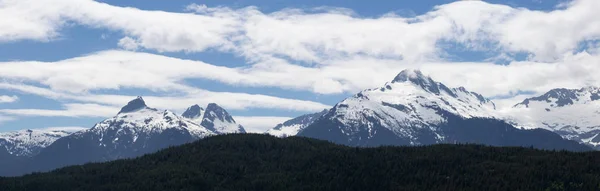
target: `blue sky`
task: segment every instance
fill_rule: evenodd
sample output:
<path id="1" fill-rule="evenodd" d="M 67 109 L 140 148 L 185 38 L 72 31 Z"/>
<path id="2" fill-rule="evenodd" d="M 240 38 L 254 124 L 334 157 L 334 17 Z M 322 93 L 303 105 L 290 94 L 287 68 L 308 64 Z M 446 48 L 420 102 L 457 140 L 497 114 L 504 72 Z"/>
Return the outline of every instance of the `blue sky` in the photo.
<path id="1" fill-rule="evenodd" d="M 60 0 L 46 1 L 28 1 L 0 0 L 0 17 L 10 15 L 10 19 L 0 22 L 0 28 L 9 29 L 0 33 L 0 131 L 55 127 L 91 127 L 95 123 L 117 113 L 120 106 L 139 95 L 145 96 L 148 106 L 182 112 L 188 105 L 215 102 L 223 106 L 240 122 L 255 131 L 265 130 L 286 119 L 324 109 L 365 88 L 379 87 L 404 68 L 419 68 L 435 79 L 451 86 L 464 86 L 496 100 L 500 105 L 511 105 L 528 96 L 539 94 L 556 87 L 574 88 L 597 84 L 597 77 L 591 74 L 598 68 L 588 63 L 598 63 L 600 29 L 592 27 L 600 22 L 593 8 L 599 4 L 593 0 L 557 1 L 544 0 L 465 2 L 441 0 L 419 1 L 381 1 L 377 2 L 330 0 L 288 1 L 279 0 L 265 1 L 188 1 L 131 0 L 79 1 Z"/>

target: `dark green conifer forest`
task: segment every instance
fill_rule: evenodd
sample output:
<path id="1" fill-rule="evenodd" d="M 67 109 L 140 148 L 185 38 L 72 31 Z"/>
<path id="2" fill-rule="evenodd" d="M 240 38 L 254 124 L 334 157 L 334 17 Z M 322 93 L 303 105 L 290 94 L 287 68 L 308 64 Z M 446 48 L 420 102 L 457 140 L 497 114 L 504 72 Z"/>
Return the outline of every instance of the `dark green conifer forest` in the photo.
<path id="1" fill-rule="evenodd" d="M 266 135 L 248 134 L 234 134 L 211 137 L 192 143 L 163 150 L 159 152 L 134 159 L 67 167 L 47 173 L 38 173 L 20 177 L 0 178 L 0 190 L 195 190 L 396 190 L 596 190 L 600 190 L 600 152 L 588 152 L 545 151 L 519 147 L 492 147 L 477 145 L 439 145 L 412 147 L 394 147 L 356 148 L 337 145 L 324 141 L 299 137 L 292 137 L 281 139 Z"/>

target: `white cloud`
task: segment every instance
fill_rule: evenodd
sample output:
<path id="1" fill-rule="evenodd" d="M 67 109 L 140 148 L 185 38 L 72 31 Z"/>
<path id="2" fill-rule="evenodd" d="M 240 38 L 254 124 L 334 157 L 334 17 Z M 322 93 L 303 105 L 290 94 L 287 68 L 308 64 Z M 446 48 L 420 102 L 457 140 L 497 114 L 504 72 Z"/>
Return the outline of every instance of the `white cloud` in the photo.
<path id="1" fill-rule="evenodd" d="M 32 81 L 46 85 L 55 90 L 77 93 L 85 92 L 89 90 L 106 89 L 118 89 L 121 87 L 128 87 L 171 90 L 183 87 L 173 82 L 183 78 L 178 77 L 177 69 L 181 70 L 185 65 L 176 66 L 172 70 L 168 64 L 163 64 L 174 59 L 169 59 L 151 60 L 157 57 L 135 57 L 135 53 L 123 52 L 106 52 L 103 53 L 51 63 L 35 62 L 12 62 L 0 63 L 3 70 L 0 71 L 0 78 Z M 161 69 L 165 73 L 159 75 Z"/>
<path id="2" fill-rule="evenodd" d="M 40 129 L 48 131 L 60 131 L 75 132 L 85 130 L 90 128 L 84 127 L 71 126 L 67 126 L 65 127 L 50 127 L 38 128 Z"/>
<path id="3" fill-rule="evenodd" d="M 247 132 L 256 133 L 263 133 L 279 124 L 291 119 L 290 117 L 283 117 L 261 116 L 234 116 L 234 121 L 235 119 L 238 124 L 241 124 L 245 128 Z"/>
<path id="4" fill-rule="evenodd" d="M 136 51 L 139 47 L 137 42 L 133 39 L 129 37 L 125 37 L 121 39 L 120 39 L 118 43 L 118 46 L 126 50 Z"/>
<path id="5" fill-rule="evenodd" d="M 235 18 L 229 18 L 222 14 L 199 15 L 184 13 L 172 13 L 161 11 L 147 11 L 129 7 L 118 7 L 95 1 L 89 0 L 74 1 L 70 0 L 50 0 L 46 1 L 28 0 L 1 0 L 0 5 L 0 16 L 5 19 L 0 20 L 0 26 L 3 30 L 0 34 L 0 40 L 16 40 L 29 39 L 46 41 L 58 36 L 58 31 L 69 22 L 73 22 L 95 28 L 105 28 L 120 31 L 129 36 L 135 37 L 136 42 L 141 46 L 162 51 L 177 51 L 186 50 L 201 51 L 210 47 L 227 45 L 226 35 L 237 30 L 235 26 L 240 22 Z"/>
<path id="6" fill-rule="evenodd" d="M 65 108 L 61 110 L 37 109 L 0 109 L 0 113 L 8 115 L 23 116 L 37 116 L 60 117 L 106 117 L 110 116 L 115 115 L 119 108 L 95 104 L 65 104 L 64 106 Z"/>
<path id="7" fill-rule="evenodd" d="M 52 90 L 76 93 L 86 92 L 90 90 L 130 88 L 139 88 L 157 91 L 187 91 L 192 88 L 182 82 L 187 79 L 208 79 L 232 85 L 281 87 L 285 89 L 306 90 L 321 93 L 339 93 L 345 91 L 353 91 L 373 85 L 371 81 L 384 82 L 383 78 L 390 79 L 397 71 L 388 71 L 388 66 L 398 62 L 362 59 L 357 59 L 349 61 L 340 61 L 331 66 L 320 68 L 314 68 L 292 65 L 280 59 L 273 59 L 269 61 L 264 61 L 250 67 L 231 68 L 213 65 L 198 61 L 185 60 L 146 53 L 139 53 L 123 51 L 105 51 L 85 56 L 54 62 L 8 62 L 0 63 L 0 78 L 9 79 L 15 81 L 23 81 L 34 82 L 49 86 Z M 366 70 L 373 72 L 385 72 L 390 75 L 366 79 L 358 75 Z"/>
<path id="8" fill-rule="evenodd" d="M 0 42 L 14 41 L 19 40 L 26 40 L 28 39 L 42 41 L 48 41 L 59 36 L 58 32 L 59 27 L 63 25 L 65 21 L 61 19 L 59 12 L 51 7 L 47 9 L 42 8 L 46 5 L 38 5 L 30 6 L 22 1 L 14 0 L 2 0 L 0 3 L 0 26 Z"/>
<path id="9" fill-rule="evenodd" d="M 557 10 L 549 12 L 535 11 L 524 9 L 514 12 L 511 19 L 509 19 L 501 25 L 494 27 L 498 34 L 498 40 L 501 45 L 510 51 L 526 51 L 531 53 L 534 60 L 548 61 L 559 60 L 564 53 L 569 53 L 576 49 L 579 43 L 585 40 L 600 39 L 600 14 L 597 10 L 600 5 L 600 1 L 594 0 L 577 0 L 572 2 L 563 10 Z"/>
<path id="10" fill-rule="evenodd" d="M 284 10 L 266 15 L 257 11 L 252 12 L 247 18 L 245 25 L 245 34 L 242 38 L 239 49 L 245 56 L 253 57 L 277 56 L 296 60 L 324 64 L 327 60 L 345 58 L 343 57 L 360 54 L 377 57 L 383 57 L 402 58 L 412 60 L 419 59 L 435 52 L 436 36 L 440 36 L 450 28 L 450 24 L 433 21 L 424 24 L 419 21 L 415 24 L 409 24 L 410 19 L 393 16 L 371 19 L 359 18 L 337 12 L 328 12 L 316 14 L 309 14 L 299 10 Z M 424 33 L 419 31 L 429 31 Z"/>
<path id="11" fill-rule="evenodd" d="M 527 52 L 532 54 L 532 59 L 542 61 L 552 61 L 573 50 L 583 40 L 598 39 L 600 35 L 600 14 L 594 9 L 600 5 L 597 0 L 577 0 L 570 3 L 563 9 L 545 12 L 475 1 L 462 1 L 438 6 L 428 13 L 411 18 L 402 17 L 392 13 L 370 18 L 361 17 L 347 10 L 342 11 L 338 8 L 324 8 L 312 10 L 286 9 L 266 14 L 253 7 L 234 9 L 191 4 L 185 9 L 195 13 L 185 13 L 141 10 L 134 8 L 114 6 L 94 1 L 47 0 L 42 2 L 31 0 L 4 0 L 0 5 L 0 14 L 12 15 L 2 18 L 13 18 L 0 21 L 3 31 L 0 35 L 0 39 L 11 40 L 27 39 L 46 40 L 54 38 L 65 23 L 72 22 L 96 28 L 104 28 L 122 32 L 125 36 L 118 44 L 131 48 L 138 47 L 171 52 L 176 51 L 197 52 L 212 48 L 222 51 L 232 51 L 253 61 L 271 57 L 282 57 L 290 60 L 312 62 L 320 64 L 354 55 L 362 55 L 372 57 L 402 58 L 411 62 L 439 58 L 441 49 L 435 45 L 442 40 L 464 44 L 469 49 L 489 48 L 512 52 Z M 22 15 L 17 17 L 12 14 Z"/>
<path id="12" fill-rule="evenodd" d="M 505 98 L 493 99 L 492 101 L 494 102 L 497 109 L 498 110 L 502 112 L 510 112 L 512 109 L 512 107 L 519 103 L 523 102 L 525 99 L 533 97 L 538 95 L 531 95 L 527 94 L 525 95 L 518 95 L 510 97 Z"/>
<path id="13" fill-rule="evenodd" d="M 17 119 L 11 116 L 8 116 L 0 114 L 0 124 L 4 123 L 5 122 L 14 120 Z"/>
<path id="14" fill-rule="evenodd" d="M 231 68 L 213 65 L 198 61 L 185 60 L 150 54 L 121 51 L 106 51 L 57 62 L 1 62 L 0 79 L 35 84 L 40 87 L 19 87 L 24 91 L 34 91 L 38 94 L 58 99 L 66 99 L 114 106 L 128 100 L 128 96 L 110 95 L 89 95 L 96 98 L 80 98 L 91 90 L 134 88 L 148 89 L 157 92 L 179 92 L 184 96 L 148 97 L 158 105 L 178 110 L 195 102 L 217 102 L 235 109 L 263 107 L 283 109 L 315 110 L 326 106 L 319 103 L 249 94 L 204 91 L 185 83 L 187 79 L 202 78 L 233 85 L 278 87 L 286 89 L 304 90 L 325 94 L 352 92 L 381 85 L 405 67 L 418 67 L 438 80 L 452 86 L 464 86 L 487 96 L 512 95 L 519 91 L 541 92 L 558 87 L 578 87 L 598 84 L 599 80 L 594 74 L 600 72 L 597 43 L 582 53 L 574 53 L 580 43 L 600 39 L 600 12 L 595 10 L 600 4 L 598 0 L 579 0 L 573 1 L 554 11 L 536 11 L 477 1 L 462 1 L 439 6 L 425 14 L 409 18 L 391 14 L 375 17 L 361 17 L 347 10 L 332 9 L 310 10 L 288 9 L 265 14 L 255 7 L 236 9 L 191 5 L 186 8 L 186 13 L 151 11 L 114 6 L 94 1 L 49 0 L 44 2 L 29 0 L 5 0 L 0 2 L 0 15 L 10 19 L 0 20 L 0 42 L 27 39 L 46 41 L 59 37 L 58 31 L 70 22 L 95 28 L 103 28 L 123 33 L 119 45 L 125 49 L 148 49 L 163 52 L 201 52 L 209 49 L 243 56 L 250 64 L 245 67 Z M 530 54 L 529 61 L 521 61 L 502 66 L 487 62 L 475 63 L 456 63 L 444 61 L 445 52 L 439 43 L 456 43 L 469 49 L 499 53 L 491 57 L 511 60 L 507 56 L 516 53 Z"/>
<path id="15" fill-rule="evenodd" d="M 509 65 L 497 65 L 490 63 L 446 63 L 428 64 L 422 65 L 422 70 L 438 80 L 450 86 L 464 86 L 473 91 L 478 92 L 490 97 L 514 95 L 520 91 L 533 92 L 540 94 L 554 88 L 574 88 L 578 89 L 587 86 L 600 86 L 600 76 L 596 75 L 600 70 L 600 55 L 592 55 L 585 52 L 576 54 L 566 55 L 562 61 L 554 63 L 545 63 L 525 61 L 519 62 L 514 62 Z"/>
<path id="16" fill-rule="evenodd" d="M 218 102 L 234 109 L 261 108 L 284 109 L 306 111 L 317 111 L 328 106 L 319 103 L 268 96 L 226 92 L 212 92 L 198 89 L 185 83 L 185 80 L 198 78 L 213 80 L 227 84 L 249 86 L 268 86 L 325 93 L 357 92 L 363 89 L 378 87 L 391 80 L 398 72 L 407 67 L 417 67 L 436 79 L 452 87 L 463 86 L 489 97 L 512 95 L 520 91 L 544 92 L 550 89 L 559 87 L 578 88 L 591 85 L 599 85 L 600 77 L 594 74 L 600 72 L 600 55 L 583 52 L 575 54 L 564 55 L 561 61 L 549 63 L 526 61 L 514 62 L 509 65 L 497 65 L 489 62 L 469 63 L 430 62 L 416 65 L 412 65 L 399 61 L 356 57 L 346 60 L 332 62 L 331 65 L 314 68 L 292 65 L 285 62 L 261 64 L 246 68 L 230 68 L 213 65 L 198 61 L 184 60 L 151 54 L 120 51 L 107 51 L 86 56 L 51 63 L 33 62 L 13 62 L 1 63 L 0 77 L 17 81 L 27 81 L 47 85 L 50 89 L 31 86 L 16 87 L 6 83 L 0 84 L 0 88 L 32 92 L 42 96 L 105 104 L 120 105 L 130 100 L 130 96 L 111 96 L 87 95 L 89 90 L 132 88 L 148 89 L 159 92 L 180 92 L 184 95 L 161 98 L 148 97 L 149 100 L 156 99 L 157 106 L 177 110 L 196 103 Z M 34 67 L 37 70 L 26 70 Z M 75 96 L 80 94 L 88 96 Z"/>
<path id="17" fill-rule="evenodd" d="M 58 0 L 40 2 L 28 0 L 10 1 L 5 0 L 0 6 L 0 13 L 23 12 L 30 14 L 23 23 L 40 26 L 38 31 L 49 31 L 45 37 L 30 36 L 21 38 L 39 40 L 53 38 L 66 21 L 97 28 L 105 28 L 124 33 L 119 45 L 125 49 L 134 50 L 140 48 L 172 52 L 200 52 L 209 49 L 228 52 L 245 57 L 251 65 L 238 68 L 221 67 L 197 61 L 183 60 L 148 54 L 119 51 L 106 51 L 51 64 L 34 62 L 4 63 L 0 76 L 7 78 L 20 78 L 41 83 L 55 90 L 80 93 L 88 90 L 130 87 L 164 91 L 189 89 L 181 80 L 196 78 L 208 79 L 234 85 L 279 87 L 287 89 L 306 90 L 324 94 L 349 92 L 380 85 L 403 68 L 424 65 L 432 62 L 443 63 L 444 51 L 439 43 L 448 42 L 460 44 L 470 50 L 499 51 L 495 58 L 522 52 L 530 54 L 530 59 L 544 64 L 530 63 L 541 68 L 561 67 L 559 63 L 566 63 L 580 42 L 600 39 L 600 13 L 594 10 L 600 3 L 594 0 L 579 0 L 566 4 L 563 9 L 545 12 L 475 1 L 462 1 L 438 6 L 428 13 L 410 18 L 389 14 L 378 17 L 361 17 L 348 10 L 325 8 L 314 10 L 286 9 L 267 14 L 254 7 L 235 9 L 192 4 L 186 8 L 186 13 L 141 10 L 136 8 L 118 7 L 99 2 Z M 491 95 L 506 94 L 517 89 L 505 87 L 494 90 L 478 87 L 486 84 L 472 85 Z M 507 68 L 529 68 L 518 62 Z M 21 30 L 25 35 L 30 28 L 17 28 L 10 33 Z M 481 68 L 502 68 L 483 63 Z M 19 68 L 36 66 L 35 72 Z M 528 83 L 527 89 L 544 82 Z M 300 66 L 296 63 L 317 63 L 313 65 Z M 465 64 L 454 64 L 446 67 L 457 67 Z M 594 46 L 588 51 L 596 55 Z"/>
<path id="18" fill-rule="evenodd" d="M 110 36 L 110 34 L 109 34 L 104 33 L 100 35 L 100 39 L 105 40 L 109 38 Z"/>
<path id="19" fill-rule="evenodd" d="M 15 96 L 1 95 L 0 96 L 0 103 L 10 103 L 15 102 L 19 100 L 19 97 Z"/>
<path id="20" fill-rule="evenodd" d="M 218 104 L 229 110 L 243 110 L 255 108 L 276 109 L 294 111 L 319 111 L 330 106 L 316 102 L 284 98 L 255 94 L 224 92 L 213 92 L 197 89 L 189 89 L 189 92 L 179 96 L 171 96 L 167 95 L 161 96 L 143 96 L 150 107 L 180 111 L 194 104 L 206 105 L 213 102 Z M 4 89 L 42 96 L 57 100 L 62 100 L 76 102 L 92 103 L 110 106 L 117 108 L 123 106 L 136 96 L 101 94 L 75 94 L 56 92 L 49 89 L 28 85 L 20 84 L 0 83 L 0 89 Z M 109 115 L 109 110 L 102 110 L 105 116 Z M 118 109 L 113 109 L 112 113 L 118 112 Z M 21 111 L 21 113 L 27 113 L 33 111 Z"/>

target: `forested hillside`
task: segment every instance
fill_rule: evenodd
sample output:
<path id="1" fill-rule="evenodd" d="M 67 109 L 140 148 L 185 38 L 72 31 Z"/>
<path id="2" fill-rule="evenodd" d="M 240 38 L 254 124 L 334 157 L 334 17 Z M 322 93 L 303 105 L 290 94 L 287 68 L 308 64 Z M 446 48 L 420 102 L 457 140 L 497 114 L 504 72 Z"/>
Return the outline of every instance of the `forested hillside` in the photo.
<path id="1" fill-rule="evenodd" d="M 298 137 L 292 137 L 281 139 L 266 135 L 246 134 L 233 134 L 209 137 L 193 143 L 171 148 L 135 159 L 120 160 L 111 162 L 68 167 L 47 173 L 40 173 L 14 178 L 0 178 L 0 190 L 600 190 L 600 152 L 591 152 L 546 151 L 517 147 L 492 147 L 477 145 L 439 145 L 412 147 L 353 148 L 313 139 Z"/>

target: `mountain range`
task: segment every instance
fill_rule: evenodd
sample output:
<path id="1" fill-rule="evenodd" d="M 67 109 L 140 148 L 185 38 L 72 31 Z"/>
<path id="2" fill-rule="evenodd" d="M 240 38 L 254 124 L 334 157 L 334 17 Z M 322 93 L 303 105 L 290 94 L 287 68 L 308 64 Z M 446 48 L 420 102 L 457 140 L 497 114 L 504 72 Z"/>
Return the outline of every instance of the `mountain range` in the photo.
<path id="1" fill-rule="evenodd" d="M 600 149 L 600 110 L 600 88 L 596 87 L 586 87 L 579 89 L 564 89 L 566 88 L 553 89 L 546 93 L 540 96 L 528 98 L 512 107 L 507 114 L 507 120 L 523 128 L 529 129 L 540 128 L 550 130 L 568 139 L 584 143 L 596 149 Z"/>
<path id="2" fill-rule="evenodd" d="M 598 144 L 596 122 L 594 116 L 597 112 L 598 88 L 584 88 L 579 90 L 555 89 L 539 97 L 529 98 L 511 108 L 514 112 L 498 111 L 493 101 L 463 87 L 450 88 L 417 70 L 404 70 L 389 82 L 380 87 L 362 91 L 337 103 L 333 108 L 316 113 L 303 115 L 279 124 L 265 133 L 279 137 L 300 136 L 320 139 L 349 146 L 370 147 L 386 145 L 427 145 L 445 143 L 473 143 L 497 146 L 516 146 L 577 151 L 587 151 Z M 17 175 L 37 171 L 45 171 L 64 166 L 136 157 L 165 148 L 195 141 L 209 136 L 246 132 L 243 126 L 237 123 L 227 111 L 215 103 L 209 103 L 205 109 L 196 104 L 188 108 L 180 115 L 170 111 L 148 107 L 141 96 L 127 103 L 115 116 L 98 123 L 91 128 L 76 132 L 45 132 L 30 130 L 0 134 L 0 154 L 1 163 L 0 175 Z M 583 108 L 588 113 L 574 112 Z"/>
<path id="3" fill-rule="evenodd" d="M 89 129 L 76 132 L 58 139 L 41 150 L 38 154 L 1 169 L 0 173 L 4 175 L 17 175 L 29 172 L 40 171 L 45 171 L 65 166 L 95 162 L 109 161 L 119 159 L 135 157 L 154 152 L 167 147 L 185 144 L 209 136 L 237 132 L 245 132 L 242 126 L 235 123 L 229 113 L 215 103 L 208 104 L 206 111 L 197 105 L 191 106 L 185 113 L 187 117 L 180 116 L 168 110 L 160 110 L 148 107 L 141 96 L 131 101 L 120 110 L 117 115 L 98 123 Z M 201 118 L 198 114 L 191 116 L 191 112 L 200 112 L 204 114 Z M 237 127 L 234 131 L 228 127 Z M 211 124 L 209 128 L 202 125 Z"/>
<path id="4" fill-rule="evenodd" d="M 344 128 L 337 128 L 343 135 L 339 143 L 354 145 L 380 145 L 372 141 L 380 138 L 369 138 L 379 131 L 389 132 L 379 134 L 392 135 L 389 139 L 399 139 L 386 144 L 413 145 L 460 142 L 464 141 L 475 142 L 474 135 L 478 131 L 486 132 L 493 124 L 470 124 L 477 121 L 481 122 L 485 121 L 497 123 L 496 129 L 506 127 L 507 132 L 542 134 L 550 137 L 542 138 L 541 142 L 549 142 L 549 139 L 556 140 L 556 136 L 543 130 L 551 131 L 559 135 L 564 139 L 573 140 L 596 149 L 600 149 L 600 93 L 599 87 L 587 87 L 579 89 L 566 89 L 562 88 L 554 89 L 540 96 L 528 98 L 507 110 L 497 111 L 495 104 L 478 93 L 467 91 L 465 87 L 449 88 L 443 84 L 435 81 L 418 70 L 406 70 L 401 72 L 390 82 L 379 88 L 365 90 L 337 104 L 330 111 L 304 115 L 287 121 L 268 131 L 270 135 L 280 136 L 280 129 L 296 127 L 295 131 L 288 131 L 287 136 L 294 136 L 293 132 L 303 136 L 332 140 L 335 136 L 326 134 L 337 129 L 321 128 L 316 126 L 338 126 Z M 472 129 L 465 133 L 470 134 L 466 140 L 449 137 L 444 135 L 461 128 L 447 126 L 459 121 L 464 122 L 459 124 L 463 127 L 485 126 L 487 128 Z M 319 119 L 303 120 L 308 116 L 324 116 Z M 489 143 L 490 137 L 483 137 L 480 143 Z M 528 144 L 533 143 L 525 137 L 522 139 Z M 496 141 L 493 145 L 506 145 Z M 307 128 L 317 121 L 315 127 Z M 512 139 L 509 145 L 517 143 Z"/>
<path id="5" fill-rule="evenodd" d="M 469 91 L 462 87 L 456 88 L 450 88 L 441 83 L 436 81 L 417 70 L 405 70 L 400 73 L 390 82 L 379 88 L 364 90 L 337 104 L 326 114 L 298 133 L 299 136 L 329 140 L 336 143 L 354 146 L 409 145 L 426 145 L 444 143 L 477 143 L 498 146 L 529 146 L 545 149 L 560 149 L 584 151 L 590 149 L 575 142 L 563 139 L 559 136 L 549 131 L 540 129 L 530 130 L 523 130 L 516 128 L 502 120 L 496 111 L 494 103 L 479 94 Z"/>
<path id="6" fill-rule="evenodd" d="M 21 130 L 13 132 L 8 132 L 0 133 L 0 151 L 4 150 L 10 155 L 17 157 L 31 157 L 36 155 L 44 148 L 48 146 L 58 139 L 67 136 L 73 132 L 58 130 L 29 129 L 27 129 L 29 130 Z"/>

